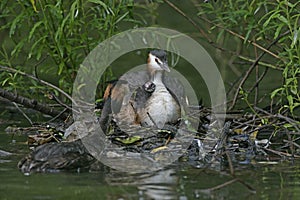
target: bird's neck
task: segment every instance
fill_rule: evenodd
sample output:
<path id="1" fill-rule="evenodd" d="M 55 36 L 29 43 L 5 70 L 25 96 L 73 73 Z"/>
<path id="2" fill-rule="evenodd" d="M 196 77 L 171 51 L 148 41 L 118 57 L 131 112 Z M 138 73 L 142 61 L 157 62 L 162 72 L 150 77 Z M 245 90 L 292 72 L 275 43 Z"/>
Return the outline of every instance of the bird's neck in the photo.
<path id="1" fill-rule="evenodd" d="M 157 70 L 150 72 L 151 80 L 155 85 L 164 85 L 163 80 L 164 72 L 162 71 L 155 71 Z"/>

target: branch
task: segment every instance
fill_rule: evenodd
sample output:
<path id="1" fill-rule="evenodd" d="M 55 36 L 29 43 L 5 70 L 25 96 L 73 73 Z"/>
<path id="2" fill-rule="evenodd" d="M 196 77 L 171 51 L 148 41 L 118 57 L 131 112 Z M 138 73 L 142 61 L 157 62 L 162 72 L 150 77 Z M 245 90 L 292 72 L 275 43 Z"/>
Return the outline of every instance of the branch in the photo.
<path id="1" fill-rule="evenodd" d="M 168 0 L 162 0 L 166 3 L 177 12 L 188 20 L 201 34 L 203 36 L 207 39 L 210 44 L 219 49 L 223 50 L 222 48 L 214 44 L 214 43 L 204 31 L 199 27 L 195 21 L 194 21 L 188 16 L 180 9 Z M 209 20 L 203 17 L 199 17 L 199 18 L 212 25 L 216 27 L 220 28 L 233 35 L 243 40 L 245 40 L 245 37 L 226 28 L 220 25 L 216 24 Z M 262 50 L 264 52 L 269 54 L 278 59 L 282 59 L 279 56 L 272 52 L 267 48 L 265 48 L 253 41 L 248 39 L 247 42 Z"/>
<path id="2" fill-rule="evenodd" d="M 238 86 L 238 87 L 233 99 L 232 104 L 229 109 L 229 110 L 233 109 L 236 103 L 239 93 L 240 89 L 241 89 L 245 82 L 248 78 L 253 69 L 255 68 L 258 63 L 267 52 L 265 51 L 263 51 L 259 56 L 253 63 L 249 69 L 247 71 L 245 75 Z M 278 37 L 266 48 L 269 49 L 275 44 L 283 37 L 289 33 L 291 31 L 288 31 L 278 36 Z"/>
<path id="3" fill-rule="evenodd" d="M 214 47 L 223 51 L 224 51 L 226 50 L 221 47 L 215 44 L 210 38 L 201 28 L 201 27 L 198 26 L 197 23 L 188 16 L 180 9 L 172 3 L 171 2 L 167 0 L 162 0 L 166 3 L 177 12 L 189 21 L 200 33 L 208 42 L 210 44 Z"/>
<path id="4" fill-rule="evenodd" d="M 11 68 L 3 66 L 0 65 L 0 69 L 2 69 L 2 70 L 14 73 L 17 73 L 23 76 L 25 76 L 34 80 L 40 83 L 56 90 L 62 94 L 70 100 L 73 104 L 77 105 L 77 104 L 73 99 L 71 96 L 61 89 L 54 85 L 50 83 L 40 79 L 34 76 L 18 70 Z"/>
<path id="5" fill-rule="evenodd" d="M 25 112 L 23 112 L 23 110 L 19 107 L 17 103 L 13 102 L 14 105 L 18 110 L 27 120 L 32 126 L 33 124 L 33 123 L 31 119 L 27 116 Z"/>
<path id="6" fill-rule="evenodd" d="M 44 104 L 42 104 L 33 99 L 25 98 L 27 97 L 20 96 L 12 92 L 5 90 L 2 88 L 0 88 L 0 96 L 7 99 L 11 101 L 22 105 L 28 108 L 30 108 L 36 110 L 40 112 L 51 116 L 56 117 L 58 116 L 59 118 L 64 120 L 68 118 L 69 114 L 65 112 L 63 113 L 61 113 L 61 111 L 56 110 Z"/>

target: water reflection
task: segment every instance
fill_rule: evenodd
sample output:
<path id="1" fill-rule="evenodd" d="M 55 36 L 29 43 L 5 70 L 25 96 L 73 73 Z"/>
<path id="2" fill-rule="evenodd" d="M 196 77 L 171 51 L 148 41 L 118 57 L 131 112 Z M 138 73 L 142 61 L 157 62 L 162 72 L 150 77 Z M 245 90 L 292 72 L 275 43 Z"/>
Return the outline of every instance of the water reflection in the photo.
<path id="1" fill-rule="evenodd" d="M 137 186 L 139 199 L 167 199 L 165 200 L 172 199 L 177 199 L 178 195 L 177 191 L 177 187 L 179 178 L 176 174 L 175 169 L 165 169 L 160 171 L 149 174 L 145 173 L 146 174 L 127 174 L 115 172 L 111 173 L 107 175 L 106 180 L 109 185 L 116 185 L 121 186 L 119 185 L 128 186 L 128 185 Z"/>
<path id="2" fill-rule="evenodd" d="M 209 190 L 234 179 L 234 177 L 230 176 L 226 167 L 219 171 L 218 170 L 200 169 L 189 166 L 184 162 L 178 162 L 170 166 L 166 169 L 151 173 L 130 174 L 116 171 L 104 166 L 100 166 L 97 171 L 89 172 L 67 172 L 40 174 L 36 173 L 29 176 L 25 176 L 17 170 L 16 165 L 19 160 L 24 153 L 18 156 L 14 155 L 1 157 L 1 159 L 10 160 L 12 162 L 0 163 L 0 179 L 4 181 L 0 185 L 1 199 L 90 199 L 137 199 L 141 200 L 148 199 L 252 199 L 300 199 L 300 163 L 284 162 L 279 162 L 275 165 L 268 164 L 267 162 L 263 164 L 255 163 L 237 166 L 235 170 L 236 177 L 240 179 L 254 188 L 256 192 L 255 194 L 244 185 L 237 181 L 215 190 Z M 11 152 L 16 152 L 19 146 L 8 142 L 11 138 L 0 132 L 0 143 L 1 149 Z"/>

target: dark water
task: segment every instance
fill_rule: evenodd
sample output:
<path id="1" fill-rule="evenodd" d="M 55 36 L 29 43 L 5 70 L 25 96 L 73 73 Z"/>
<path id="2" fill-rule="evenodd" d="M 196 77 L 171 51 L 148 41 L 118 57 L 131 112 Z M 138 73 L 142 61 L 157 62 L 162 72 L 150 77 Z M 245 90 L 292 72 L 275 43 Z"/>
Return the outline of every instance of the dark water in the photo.
<path id="1" fill-rule="evenodd" d="M 9 156 L 0 157 L 0 199 L 113 199 L 179 199 L 183 200 L 188 199 L 300 199 L 300 163 L 283 162 L 279 163 L 268 162 L 260 163 L 253 161 L 249 164 L 239 166 L 236 170 L 235 175 L 241 181 L 235 181 L 218 189 L 216 187 L 235 179 L 230 175 L 226 166 L 220 171 L 198 169 L 183 163 L 177 163 L 160 172 L 134 175 L 109 170 L 97 172 L 64 172 L 56 173 L 23 175 L 17 168 L 17 162 L 30 151 L 25 143 L 27 137 L 18 135 L 12 136 L 4 132 L 5 127 L 11 123 L 20 126 L 19 122 L 24 121 L 20 115 L 12 115 L 8 123 L 3 123 L 0 129 L 0 149 L 15 153 Z M 247 70 L 247 66 L 233 65 L 230 61 L 231 57 L 217 51 L 200 39 L 193 27 L 184 19 L 166 5 L 162 5 L 158 10 L 159 14 L 154 21 L 161 26 L 174 29 L 191 35 L 205 46 L 217 64 L 224 80 L 225 85 L 228 89 L 236 79 Z M 187 63 L 181 60 L 176 68 L 190 80 L 198 95 L 204 99 L 204 103 L 208 104 L 205 86 L 200 80 L 199 76 L 194 76 L 193 70 L 188 70 Z M 276 82 L 280 85 L 279 76 L 279 72 L 269 72 L 259 93 L 264 94 L 277 87 Z M 181 0 L 178 4 L 192 15 L 196 10 L 193 5 L 184 4 Z M 143 64 L 145 58 L 138 55 L 137 64 Z M 251 54 L 252 49 L 243 49 Z M 240 45 L 239 41 L 235 45 Z"/>
<path id="2" fill-rule="evenodd" d="M 26 136 L 18 134 L 8 134 L 3 130 L 9 125 L 15 124 L 18 126 L 25 126 L 26 122 L 20 114 L 11 110 L 8 120 L 2 119 L 0 125 L 0 149 L 14 154 L 6 156 L 0 156 L 0 199 L 36 199 L 40 200 L 49 199 L 141 199 L 179 199 L 183 200 L 188 199 L 300 199 L 300 161 L 293 163 L 289 161 L 281 162 L 260 162 L 253 160 L 244 165 L 240 164 L 235 167 L 235 178 L 230 175 L 228 166 L 218 166 L 213 169 L 198 168 L 186 162 L 177 162 L 160 171 L 152 173 L 130 174 L 116 171 L 112 169 L 106 168 L 92 172 L 84 171 L 42 173 L 34 173 L 29 175 L 25 175 L 20 172 L 17 167 L 18 161 L 25 155 L 30 152 L 26 143 Z M 20 119 L 14 122 L 13 119 Z"/>
<path id="3" fill-rule="evenodd" d="M 240 180 L 219 188 L 212 189 L 223 184 L 236 179 L 229 175 L 226 169 L 219 171 L 198 169 L 181 163 L 174 164 L 166 169 L 153 173 L 149 173 L 134 175 L 119 172 L 109 169 L 103 171 L 91 172 L 66 172 L 24 175 L 17 170 L 17 162 L 28 150 L 27 145 L 23 143 L 26 139 L 25 137 L 16 135 L 13 138 L 9 135 L 1 131 L 0 136 L 0 149 L 16 153 L 12 155 L 4 157 L 0 157 L 0 199 L 98 199 L 201 199 L 299 199 L 300 195 L 300 163 L 293 164 L 289 162 L 275 163 L 255 163 L 239 167 L 235 173 L 237 178 Z"/>

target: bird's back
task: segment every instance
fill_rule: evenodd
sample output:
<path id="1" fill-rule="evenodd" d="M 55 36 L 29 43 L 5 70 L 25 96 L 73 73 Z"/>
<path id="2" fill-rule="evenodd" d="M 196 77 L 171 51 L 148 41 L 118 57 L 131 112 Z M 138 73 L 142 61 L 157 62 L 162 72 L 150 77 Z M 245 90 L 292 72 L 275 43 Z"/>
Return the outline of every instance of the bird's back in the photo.
<path id="1" fill-rule="evenodd" d="M 173 77 L 169 76 L 165 76 L 163 80 L 164 84 L 163 86 L 155 85 L 155 89 L 153 93 L 150 93 L 144 90 L 143 85 L 151 79 L 147 71 L 138 71 L 136 72 L 131 72 L 124 75 L 119 79 L 120 83 L 118 83 L 112 88 L 110 93 L 111 95 L 109 103 L 111 108 L 111 113 L 108 112 L 101 114 L 102 121 L 107 121 L 108 115 L 112 114 L 113 119 L 117 122 L 118 125 L 135 125 L 139 124 L 143 126 L 156 126 L 161 129 L 165 123 L 175 123 L 180 117 L 182 106 L 184 107 L 184 89 L 180 81 Z"/>

